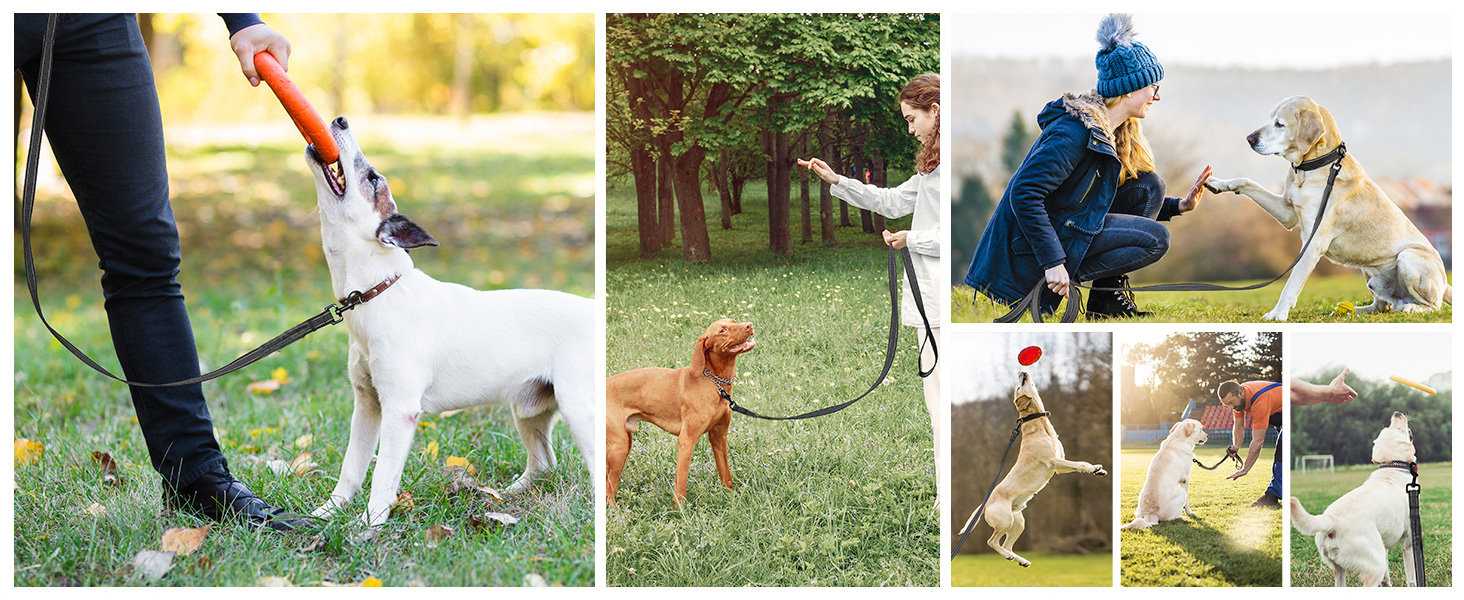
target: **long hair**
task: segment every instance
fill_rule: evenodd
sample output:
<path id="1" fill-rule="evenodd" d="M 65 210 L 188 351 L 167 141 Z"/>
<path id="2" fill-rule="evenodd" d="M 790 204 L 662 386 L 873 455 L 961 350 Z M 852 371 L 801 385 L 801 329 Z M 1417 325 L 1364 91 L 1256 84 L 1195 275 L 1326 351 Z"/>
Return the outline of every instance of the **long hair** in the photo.
<path id="1" fill-rule="evenodd" d="M 914 77 L 901 91 L 898 100 L 920 110 L 928 111 L 940 101 L 940 75 L 927 73 Z M 915 157 L 915 165 L 918 172 L 925 174 L 932 172 L 940 164 L 940 125 L 938 117 L 935 121 L 929 142 L 922 145 Z"/>
<path id="2" fill-rule="evenodd" d="M 1140 121 L 1137 117 L 1132 117 L 1114 127 L 1113 136 L 1115 141 L 1114 148 L 1121 164 L 1120 184 L 1143 173 L 1155 171 L 1155 167 L 1152 149 L 1141 128 Z M 1105 105 L 1111 108 L 1123 97 L 1104 98 Z"/>

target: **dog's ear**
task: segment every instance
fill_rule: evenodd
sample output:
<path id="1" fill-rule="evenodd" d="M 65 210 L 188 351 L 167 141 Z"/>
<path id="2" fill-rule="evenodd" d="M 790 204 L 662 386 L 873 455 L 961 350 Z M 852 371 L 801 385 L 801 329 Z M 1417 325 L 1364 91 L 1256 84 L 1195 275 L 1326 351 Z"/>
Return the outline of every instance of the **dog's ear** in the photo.
<path id="1" fill-rule="evenodd" d="M 408 249 L 423 246 L 439 246 L 438 241 L 422 228 L 403 215 L 399 214 L 394 214 L 378 226 L 376 234 L 379 241 L 385 245 Z"/>
<path id="2" fill-rule="evenodd" d="M 706 348 L 708 340 L 707 336 L 703 335 L 697 339 L 694 345 L 692 358 L 690 363 L 690 367 L 693 372 L 699 372 L 706 368 Z"/>
<path id="3" fill-rule="evenodd" d="M 1169 432 L 1171 436 L 1185 423 L 1181 422 L 1177 422 L 1172 425 Z"/>
<path id="4" fill-rule="evenodd" d="M 1303 106 L 1297 112 L 1297 147 L 1304 152 L 1317 144 L 1328 131 L 1319 106 L 1314 104 L 1309 106 Z"/>
<path id="5" fill-rule="evenodd" d="M 1185 428 L 1185 434 L 1187 438 L 1194 435 L 1196 431 L 1198 423 L 1191 421 L 1187 420 L 1184 422 Z"/>

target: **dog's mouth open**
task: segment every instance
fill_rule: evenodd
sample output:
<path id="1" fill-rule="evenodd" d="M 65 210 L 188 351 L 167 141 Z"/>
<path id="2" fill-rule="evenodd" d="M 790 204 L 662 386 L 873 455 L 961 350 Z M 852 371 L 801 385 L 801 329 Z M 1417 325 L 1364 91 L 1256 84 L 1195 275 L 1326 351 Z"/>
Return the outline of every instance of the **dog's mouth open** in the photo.
<path id="1" fill-rule="evenodd" d="M 726 352 L 734 354 L 741 354 L 753 350 L 756 345 L 756 341 L 753 337 L 754 333 L 753 325 L 750 323 L 745 323 L 746 329 L 746 334 L 742 342 L 727 348 Z"/>
<path id="2" fill-rule="evenodd" d="M 335 163 L 327 164 L 321 156 L 315 146 L 312 144 L 307 147 L 307 154 L 319 168 L 333 194 L 339 197 L 344 197 L 346 185 L 342 163 L 338 159 Z"/>

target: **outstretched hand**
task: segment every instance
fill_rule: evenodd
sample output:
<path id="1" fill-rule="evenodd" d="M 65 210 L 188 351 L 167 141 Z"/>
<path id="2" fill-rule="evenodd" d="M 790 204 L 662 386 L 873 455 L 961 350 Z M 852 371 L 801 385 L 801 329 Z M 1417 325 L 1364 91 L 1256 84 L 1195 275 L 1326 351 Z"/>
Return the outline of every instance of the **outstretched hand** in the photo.
<path id="1" fill-rule="evenodd" d="M 272 54 L 283 70 L 288 71 L 289 67 L 288 62 L 291 46 L 287 39 L 267 25 L 260 23 L 239 30 L 230 37 L 230 46 L 240 62 L 241 70 L 252 86 L 257 87 L 261 81 L 254 65 L 254 56 L 261 51 L 266 51 Z"/>
<path id="2" fill-rule="evenodd" d="M 1186 197 L 1181 199 L 1178 204 L 1178 210 L 1182 213 L 1188 212 L 1197 208 L 1199 203 L 1206 188 L 1206 182 L 1212 176 L 1213 172 L 1212 166 L 1207 165 L 1204 169 L 1193 185 Z"/>
<path id="3" fill-rule="evenodd" d="M 801 159 L 797 160 L 797 165 L 809 168 L 813 173 L 831 185 L 838 184 L 840 180 L 840 176 L 833 171 L 825 162 L 817 158 L 812 158 L 808 160 Z"/>
<path id="4" fill-rule="evenodd" d="M 1345 383 L 1345 379 L 1350 374 L 1350 369 L 1345 368 L 1331 383 L 1327 389 L 1326 401 L 1335 405 L 1340 405 L 1351 401 L 1357 396 L 1357 392 Z"/>

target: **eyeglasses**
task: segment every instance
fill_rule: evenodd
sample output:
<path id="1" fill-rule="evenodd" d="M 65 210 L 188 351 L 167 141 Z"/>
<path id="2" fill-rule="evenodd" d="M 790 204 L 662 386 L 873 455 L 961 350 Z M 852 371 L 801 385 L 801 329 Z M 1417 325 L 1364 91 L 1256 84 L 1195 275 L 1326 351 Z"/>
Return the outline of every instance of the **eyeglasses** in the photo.
<path id="1" fill-rule="evenodd" d="M 1153 94 L 1154 96 L 1158 96 L 1159 94 L 1160 85 L 1156 83 L 1152 85 L 1154 91 Z"/>

